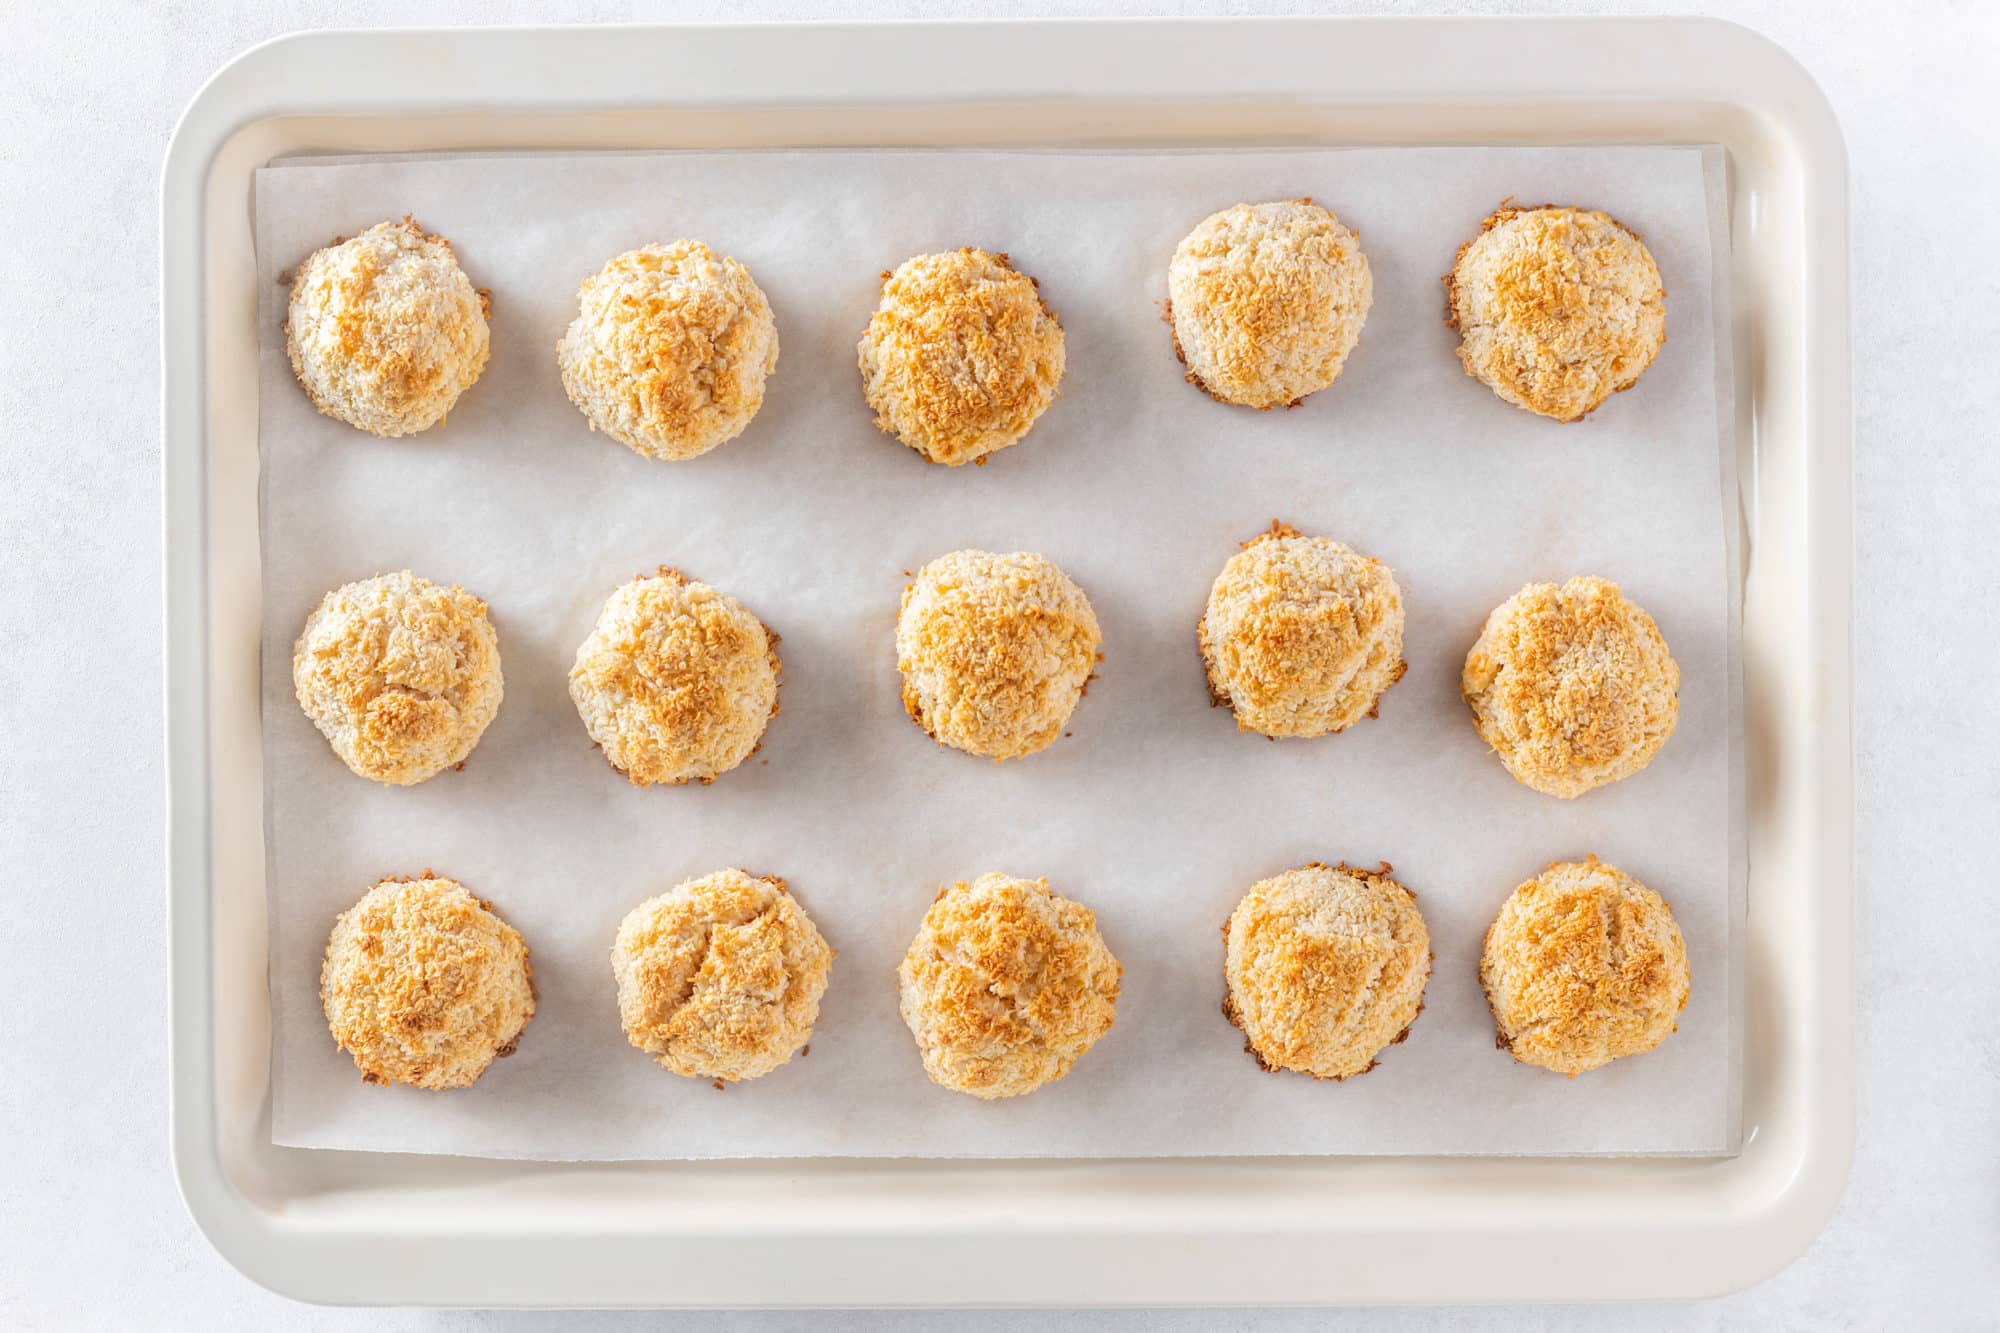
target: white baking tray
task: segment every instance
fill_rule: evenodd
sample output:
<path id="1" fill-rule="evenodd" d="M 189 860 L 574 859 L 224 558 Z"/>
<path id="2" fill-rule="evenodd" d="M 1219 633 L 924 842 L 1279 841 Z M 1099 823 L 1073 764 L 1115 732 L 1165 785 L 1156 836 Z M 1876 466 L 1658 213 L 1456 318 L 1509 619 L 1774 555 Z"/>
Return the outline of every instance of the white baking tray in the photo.
<path id="1" fill-rule="evenodd" d="M 1851 511 L 1846 168 L 1838 127 L 1812 80 L 1781 50 L 1743 29 L 1705 20 L 1211 20 L 313 33 L 254 48 L 215 76 L 190 105 L 169 149 L 163 184 L 166 633 L 173 1153 L 186 1203 L 212 1242 L 252 1279 L 309 1301 L 388 1304 L 1142 1304 L 1611 1298 L 1718 1293 L 1766 1276 L 1803 1249 L 1831 1212 L 1845 1180 L 1853 1133 Z M 1748 851 L 1743 1151 L 1732 1159 L 1298 1159 L 532 1163 L 282 1149 L 269 1141 L 269 1034 L 259 712 L 255 286 L 250 207 L 253 170 L 282 153 L 535 148 L 1516 144 L 1720 142 L 1729 151 L 1742 510 Z"/>

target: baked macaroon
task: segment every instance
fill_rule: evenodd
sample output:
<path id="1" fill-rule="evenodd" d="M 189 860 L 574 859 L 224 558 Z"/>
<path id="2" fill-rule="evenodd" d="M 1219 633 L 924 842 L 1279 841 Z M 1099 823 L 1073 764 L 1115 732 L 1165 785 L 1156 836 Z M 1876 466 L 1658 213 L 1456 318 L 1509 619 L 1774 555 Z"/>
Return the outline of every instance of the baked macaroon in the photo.
<path id="1" fill-rule="evenodd" d="M 1036 280 L 1014 269 L 1008 255 L 964 247 L 956 251 L 915 256 L 883 276 L 881 300 L 857 347 L 865 398 L 881 428 L 930 461 L 954 467 L 977 462 L 1022 440 L 1055 398 L 1065 367 L 1065 339 L 1059 320 L 1041 296 Z"/>
<path id="2" fill-rule="evenodd" d="M 382 438 L 419 433 L 443 421 L 460 396 L 478 380 L 490 356 L 489 296 L 473 287 L 445 238 L 428 234 L 407 216 L 400 221 L 388 221 L 311 254 L 292 274 L 285 329 L 288 355 L 299 383 L 319 412 Z"/>
<path id="3" fill-rule="evenodd" d="M 1324 208 L 1305 199 L 1233 206 L 1204 218 L 1179 244 L 1169 265 L 1167 314 L 1188 381 L 1220 401 L 1264 410 L 1293 406 L 1336 381 L 1362 332 L 1372 301 L 1372 276 L 1356 234 Z"/>
<path id="4" fill-rule="evenodd" d="M 556 347 L 564 389 L 592 426 L 640 454 L 663 460 L 691 460 L 742 434 L 763 403 L 766 380 L 778 364 L 779 340 L 770 304 L 744 265 L 692 239 L 650 245 L 617 256 L 580 285 L 578 314 Z"/>
<path id="5" fill-rule="evenodd" d="M 1106 947 L 1091 911 L 1049 889 L 1046 880 L 1027 880 L 991 873 L 939 890 L 899 968 L 900 1007 L 931 1080 L 943 1087 L 986 1100 L 1023 1095 L 1060 1078 L 1112 1027 L 1123 968 Z"/>
<path id="6" fill-rule="evenodd" d="M 1513 890 L 1486 934 L 1479 975 L 1495 1021 L 1497 1044 L 1524 1063 L 1573 1076 L 1616 1059 L 1651 1051 L 1673 1032 L 1690 995 L 1689 966 L 1682 934 L 1665 899 L 1632 877 L 1592 856 L 1583 862 L 1557 862 Z"/>
<path id="7" fill-rule="evenodd" d="M 1232 708 L 1239 729 L 1272 737 L 1312 737 L 1340 732 L 1365 717 L 1375 717 L 1381 695 L 1404 675 L 1402 597 L 1393 573 L 1380 561 L 1327 538 L 1303 536 L 1288 525 L 1275 522 L 1270 530 L 1249 541 L 1227 562 L 1213 584 L 1196 633 L 1213 703 Z"/>
<path id="8" fill-rule="evenodd" d="M 349 583 L 325 595 L 295 642 L 293 672 L 296 698 L 305 714 L 354 773 L 387 785 L 410 786 L 464 762 L 502 703 L 503 678 L 496 636 L 483 601 L 460 587 L 437 585 L 406 570 Z"/>
<path id="9" fill-rule="evenodd" d="M 786 1063 L 809 1042 L 835 954 L 782 879 L 727 869 L 689 880 L 636 906 L 621 922 L 610 955 L 622 1025 L 632 1045 L 655 1056 L 660 1065 L 681 1076 L 731 1082 L 760 1077 Z"/>
<path id="10" fill-rule="evenodd" d="M 1033 553 L 998 554 L 968 549 L 948 553 L 924 565 L 904 594 L 895 634 L 903 704 L 911 719 L 942 745 L 999 761 L 1034 754 L 1058 739 L 1092 677 L 1102 636 L 1094 611 L 1082 590 L 1052 561 Z"/>
<path id="11" fill-rule="evenodd" d="M 1420 1011 L 1432 963 L 1429 935 L 1412 893 L 1391 877 L 1387 862 L 1374 871 L 1314 862 L 1256 883 L 1242 898 L 1225 925 L 1225 1015 L 1245 1036 L 1247 1050 L 1266 1071 L 1290 1070 L 1336 1081 L 1369 1071 L 1385 1048 L 1404 1040 Z"/>
<path id="12" fill-rule="evenodd" d="M 1464 663 L 1461 686 L 1480 735 L 1516 779 L 1541 793 L 1568 799 L 1637 773 L 1649 764 L 1675 730 L 1680 671 L 1653 619 L 1606 578 L 1579 577 L 1562 584 L 1530 584 L 1492 611 Z"/>
<path id="13" fill-rule="evenodd" d="M 570 694 L 588 731 L 609 762 L 635 785 L 709 783 L 755 753 L 770 719 L 778 713 L 781 666 L 774 636 L 741 602 L 663 565 L 656 576 L 640 576 L 617 589 L 607 600 L 592 631 L 579 648 L 569 679 Z"/>
<path id="14" fill-rule="evenodd" d="M 352 1057 L 365 1083 L 408 1085 L 433 1091 L 470 1086 L 497 1058 L 510 1055 L 537 1005 L 528 949 L 519 933 L 458 882 L 426 872 L 420 878 L 390 878 L 377 882 L 355 905 L 336 919 L 324 954 L 320 998 L 334 1041 Z"/>
<path id="15" fill-rule="evenodd" d="M 1485 220 L 1478 235 L 1462 245 L 1446 278 L 1446 324 L 1462 335 L 1457 354 L 1465 371 L 1513 405 L 1564 422 L 1578 421 L 1615 393 L 1631 388 L 1659 353 L 1665 339 L 1665 292 L 1654 257 L 1634 232 L 1603 212 L 1548 205 L 1528 209 L 1504 205 Z"/>

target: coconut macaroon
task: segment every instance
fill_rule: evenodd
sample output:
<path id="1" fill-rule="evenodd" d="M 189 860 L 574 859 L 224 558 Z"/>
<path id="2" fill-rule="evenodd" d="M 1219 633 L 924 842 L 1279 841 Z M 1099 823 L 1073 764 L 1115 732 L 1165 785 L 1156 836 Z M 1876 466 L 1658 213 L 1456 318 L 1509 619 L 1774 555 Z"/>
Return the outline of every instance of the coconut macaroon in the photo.
<path id="1" fill-rule="evenodd" d="M 955 467 L 970 462 L 983 464 L 988 455 L 1019 442 L 1054 400 L 1065 366 L 1064 334 L 1057 317 L 1041 297 L 1036 280 L 1013 269 L 1008 254 L 965 248 L 956 251 L 915 256 L 883 276 L 881 301 L 857 346 L 866 403 L 877 413 L 877 425 L 932 462 Z"/>
<path id="2" fill-rule="evenodd" d="M 1231 707 L 1239 729 L 1273 737 L 1311 737 L 1340 732 L 1363 718 L 1375 716 L 1381 694 L 1402 677 L 1404 614 L 1399 586 L 1387 565 L 1328 538 L 1302 536 L 1287 524 L 1275 523 L 1228 561 L 1214 583 L 1196 633 L 1213 703 Z"/>
<path id="3" fill-rule="evenodd" d="M 1578 421 L 1615 393 L 1631 388 L 1657 355 L 1665 339 L 1665 294 L 1657 264 L 1637 235 L 1605 213 L 1555 205 L 1523 209 L 1504 205 L 1485 220 L 1478 236 L 1461 246 L 1452 270 L 1444 278 L 1447 294 L 1446 324 L 1463 336 L 1457 353 L 1466 371 L 1511 404 L 1559 421 Z"/>
<path id="4" fill-rule="evenodd" d="M 445 238 L 427 234 L 411 218 L 377 224 L 361 234 L 312 253 L 292 274 L 285 330 L 287 349 L 297 379 L 319 412 L 380 437 L 399 437 L 421 432 L 443 421 L 462 393 L 476 383 L 489 358 L 488 296 L 473 287 Z"/>
<path id="5" fill-rule="evenodd" d="M 1465 661 L 1460 684 L 1480 735 L 1518 781 L 1545 794 L 1568 799 L 1637 773 L 1651 762 L 1674 731 L 1678 712 L 1679 669 L 1653 619 L 1607 579 L 1580 576 L 1562 584 L 1532 583 L 1493 610 Z"/>
<path id="6" fill-rule="evenodd" d="M 787 1062 L 809 1042 L 835 954 L 781 879 L 728 869 L 692 879 L 638 905 L 622 920 L 610 954 L 621 1019 L 630 1043 L 656 1057 L 660 1065 L 682 1076 L 732 1082 L 760 1077 Z"/>
<path id="7" fill-rule="evenodd" d="M 593 630 L 579 648 L 569 679 L 570 694 L 588 731 L 612 765 L 635 785 L 709 783 L 754 753 L 769 722 L 779 709 L 780 662 L 776 651 L 777 637 L 735 599 L 663 565 L 656 576 L 641 576 L 617 589 L 607 600 Z"/>
<path id="8" fill-rule="evenodd" d="M 1591 857 L 1583 862 L 1558 862 L 1514 889 L 1486 934 L 1479 975 L 1495 1020 L 1497 1044 L 1521 1062 L 1573 1076 L 1616 1059 L 1653 1050 L 1673 1032 L 1690 995 L 1689 967 L 1683 937 L 1668 905 L 1660 895 L 1618 869 Z"/>
<path id="9" fill-rule="evenodd" d="M 444 587 L 404 571 L 347 584 L 325 595 L 295 642 L 293 672 L 296 697 L 303 711 L 353 773 L 385 784 L 403 786 L 422 782 L 466 760 L 501 705 L 503 680 L 496 635 L 483 601 L 457 586 Z"/>
<path id="10" fill-rule="evenodd" d="M 1260 409 L 1294 405 L 1333 384 L 1361 335 L 1372 301 L 1372 276 L 1355 234 L 1327 210 L 1306 199 L 1236 206 L 1209 215 L 1180 242 L 1170 263 L 1168 315 L 1177 352 L 1191 382 L 1220 401 Z"/>
<path id="11" fill-rule="evenodd" d="M 564 388 L 591 425 L 642 455 L 665 460 L 691 460 L 742 434 L 763 403 L 766 379 L 776 367 L 780 343 L 767 297 L 741 263 L 691 239 L 651 245 L 618 255 L 580 285 L 578 314 L 556 347 Z"/>
<path id="12" fill-rule="evenodd" d="M 1410 891 L 1390 877 L 1387 862 L 1374 871 L 1315 862 L 1258 882 L 1244 895 L 1225 926 L 1225 1016 L 1245 1034 L 1246 1048 L 1266 1070 L 1291 1070 L 1334 1081 L 1369 1071 L 1384 1048 L 1403 1041 L 1420 1010 L 1432 962 L 1428 930 Z"/>
<path id="13" fill-rule="evenodd" d="M 948 553 L 926 564 L 904 591 L 896 637 L 903 703 L 910 717 L 940 744 L 998 761 L 1026 756 L 1048 747 L 1062 732 L 1092 676 L 1102 636 L 1091 605 L 1081 589 L 1052 561 L 1033 553 L 998 554 L 970 549 Z"/>
<path id="14" fill-rule="evenodd" d="M 422 877 L 382 879 L 336 920 L 325 951 L 321 979 L 321 1003 L 336 1044 L 351 1055 L 365 1082 L 439 1090 L 464 1087 L 476 1081 L 496 1058 L 510 1055 L 537 1007 L 528 950 L 519 933 L 458 882 L 426 871 Z"/>
<path id="15" fill-rule="evenodd" d="M 1027 880 L 991 873 L 940 890 L 899 968 L 901 1012 L 916 1041 L 927 1073 L 940 1086 L 987 1100 L 1022 1095 L 1060 1078 L 1113 1026 L 1122 968 L 1106 947 L 1091 911 L 1049 889 L 1046 880 Z"/>

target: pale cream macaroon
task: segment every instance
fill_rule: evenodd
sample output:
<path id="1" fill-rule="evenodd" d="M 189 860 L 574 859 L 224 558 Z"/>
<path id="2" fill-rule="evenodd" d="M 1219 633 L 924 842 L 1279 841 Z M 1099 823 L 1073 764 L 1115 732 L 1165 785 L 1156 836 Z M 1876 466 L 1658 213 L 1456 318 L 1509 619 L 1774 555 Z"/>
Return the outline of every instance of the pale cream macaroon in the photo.
<path id="1" fill-rule="evenodd" d="M 1291 406 L 1335 383 L 1360 337 L 1372 303 L 1372 275 L 1355 233 L 1323 207 L 1305 199 L 1233 206 L 1204 218 L 1179 244 L 1169 265 L 1167 318 L 1189 381 L 1222 402 L 1260 409 Z"/>
<path id="2" fill-rule="evenodd" d="M 1656 357 L 1665 340 L 1665 291 L 1654 257 L 1635 233 L 1603 212 L 1548 205 L 1526 208 L 1504 205 L 1485 220 L 1478 235 L 1462 245 L 1446 278 L 1446 324 L 1462 335 L 1457 353 L 1465 370 L 1510 404 L 1562 422 L 1578 421 L 1615 393 L 1631 388 Z"/>
<path id="3" fill-rule="evenodd" d="M 1690 971 L 1683 936 L 1663 897 L 1632 877 L 1592 856 L 1583 862 L 1557 862 L 1513 890 L 1486 934 L 1479 976 L 1495 1020 L 1497 1044 L 1520 1062 L 1573 1076 L 1615 1060 L 1653 1050 L 1673 1033 L 1690 996 Z"/>
<path id="4" fill-rule="evenodd" d="M 742 434 L 758 411 L 779 356 L 779 335 L 768 299 L 743 264 L 693 239 L 650 245 L 617 255 L 580 285 L 578 314 L 556 346 L 564 389 L 592 426 L 642 455 L 663 460 L 693 459 Z"/>
<path id="5" fill-rule="evenodd" d="M 1465 661 L 1460 684 L 1479 733 L 1517 780 L 1539 792 L 1566 799 L 1633 775 L 1650 764 L 1676 728 L 1680 671 L 1653 619 L 1608 579 L 1578 576 L 1562 584 L 1532 583 L 1492 611 Z"/>
<path id="6" fill-rule="evenodd" d="M 462 394 L 478 380 L 490 355 L 489 297 L 473 286 L 445 238 L 428 234 L 407 215 L 312 253 L 292 274 L 285 329 L 288 355 L 299 383 L 319 412 L 380 437 L 406 437 L 441 423 Z"/>
<path id="7" fill-rule="evenodd" d="M 1225 1016 L 1245 1034 L 1246 1048 L 1265 1070 L 1289 1070 L 1336 1081 L 1370 1071 L 1384 1049 L 1405 1039 L 1420 1010 L 1432 963 L 1429 935 L 1412 893 L 1391 877 L 1387 862 L 1372 870 L 1314 862 L 1256 883 L 1242 898 L 1225 925 Z"/>
<path id="8" fill-rule="evenodd" d="M 1053 561 L 1033 553 L 1000 554 L 968 549 L 949 553 L 927 563 L 904 592 L 895 637 L 904 705 L 911 719 L 942 745 L 998 761 L 1026 756 L 1046 748 L 1061 734 L 1092 677 L 1103 635 L 1085 593 Z"/>
<path id="9" fill-rule="evenodd" d="M 503 678 L 496 636 L 485 602 L 460 587 L 437 585 L 406 570 L 349 583 L 325 595 L 295 641 L 293 671 L 296 698 L 305 714 L 354 773 L 380 783 L 402 786 L 422 782 L 465 761 L 498 711 L 503 695 Z"/>
<path id="10" fill-rule="evenodd" d="M 426 872 L 419 878 L 384 878 L 335 921 L 324 955 L 320 998 L 334 1041 L 351 1055 L 365 1082 L 408 1085 L 432 1091 L 466 1087 L 476 1081 L 496 1059 L 511 1054 L 537 1007 L 529 951 L 520 934 L 457 881 Z"/>
<path id="11" fill-rule="evenodd" d="M 899 968 L 900 1008 L 931 1079 L 940 1086 L 986 1100 L 1023 1095 L 1064 1076 L 1113 1025 L 1123 969 L 1102 940 L 1092 911 L 1052 891 L 1045 882 L 990 873 L 939 890 Z"/>
<path id="12" fill-rule="evenodd" d="M 663 1067 L 681 1076 L 731 1082 L 757 1078 L 788 1062 L 809 1043 L 835 954 L 782 879 L 728 869 L 694 878 L 636 906 L 620 923 L 610 955 L 622 1025 L 632 1045 L 654 1056 Z"/>
<path id="13" fill-rule="evenodd" d="M 755 753 L 770 719 L 778 713 L 781 667 L 774 635 L 737 600 L 664 565 L 655 576 L 640 576 L 616 589 L 607 600 L 592 631 L 580 646 L 569 677 L 570 694 L 587 729 L 610 763 L 635 785 L 709 783 Z"/>
<path id="14" fill-rule="evenodd" d="M 1065 341 L 1060 321 L 1041 296 L 1036 280 L 1014 269 L 1008 255 L 964 247 L 956 251 L 915 256 L 883 276 L 881 300 L 857 347 L 865 397 L 879 427 L 930 461 L 953 467 L 986 461 L 988 455 L 1022 441 L 1055 398 L 1065 367 Z"/>
<path id="15" fill-rule="evenodd" d="M 1320 736 L 1340 732 L 1366 717 L 1375 717 L 1381 695 L 1403 675 L 1404 612 L 1399 585 L 1387 565 L 1329 538 L 1302 535 L 1288 525 L 1274 521 L 1272 529 L 1245 543 L 1215 579 L 1196 633 L 1213 703 L 1232 708 L 1239 729 L 1275 738 Z"/>

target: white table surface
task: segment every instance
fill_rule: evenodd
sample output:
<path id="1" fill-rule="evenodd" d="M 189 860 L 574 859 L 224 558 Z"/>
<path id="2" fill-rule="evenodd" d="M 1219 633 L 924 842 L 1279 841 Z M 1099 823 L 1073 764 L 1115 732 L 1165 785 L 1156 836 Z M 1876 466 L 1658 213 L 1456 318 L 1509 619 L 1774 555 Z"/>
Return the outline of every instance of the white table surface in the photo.
<path id="1" fill-rule="evenodd" d="M 749 4 L 382 0 L 87 5 L 17 0 L 0 19 L 0 866 L 0 1144 L 0 1328 L 226 1328 L 707 1327 L 751 1331 L 928 1327 L 945 1320 L 924 1314 L 566 1315 L 331 1311 L 294 1305 L 234 1273 L 195 1231 L 174 1192 L 165 1135 L 156 181 L 173 120 L 206 76 L 242 47 L 295 28 L 408 23 L 943 16 L 951 7 L 863 0 Z M 2000 94 L 2000 4 L 1750 1 L 1694 7 L 1751 24 L 1793 50 L 1826 88 L 1845 127 L 1854 176 L 1861 1072 L 1858 1148 L 1847 1196 L 1825 1234 L 1794 1265 L 1757 1288 L 1716 1302 L 1617 1308 L 959 1315 L 948 1322 L 973 1329 L 1306 1328 L 1351 1321 L 1395 1327 L 2000 1328 L 2000 894 L 1987 835 L 2000 802 L 2000 694 L 1991 683 L 2000 616 L 1992 534 L 2000 525 Z M 1066 4 L 987 0 L 977 14 L 1368 11 L 1344 3 Z M 1487 5 L 1580 12 L 1647 5 Z"/>

